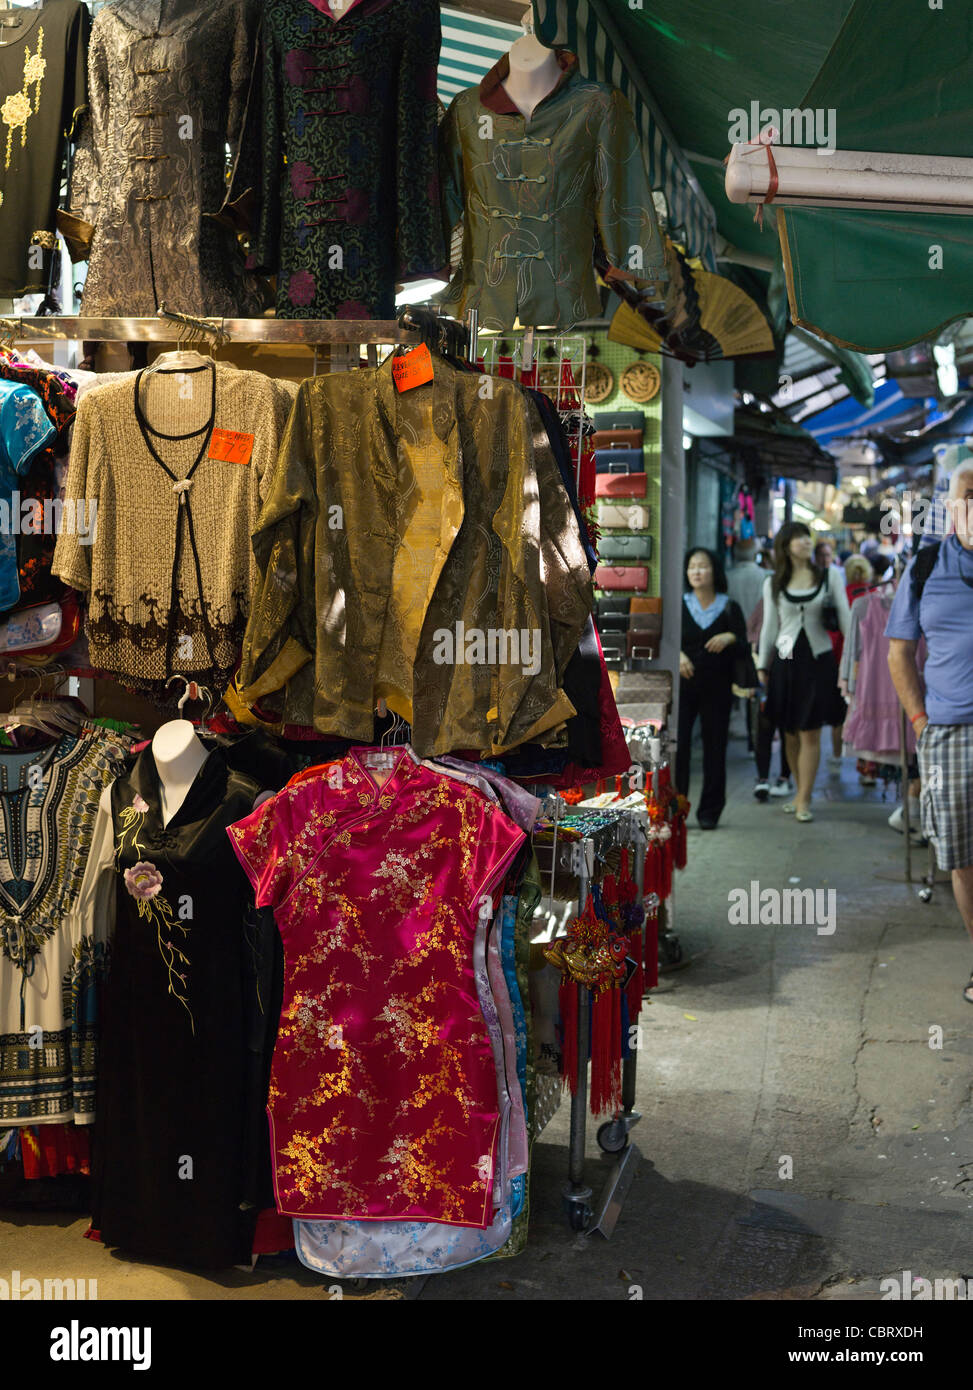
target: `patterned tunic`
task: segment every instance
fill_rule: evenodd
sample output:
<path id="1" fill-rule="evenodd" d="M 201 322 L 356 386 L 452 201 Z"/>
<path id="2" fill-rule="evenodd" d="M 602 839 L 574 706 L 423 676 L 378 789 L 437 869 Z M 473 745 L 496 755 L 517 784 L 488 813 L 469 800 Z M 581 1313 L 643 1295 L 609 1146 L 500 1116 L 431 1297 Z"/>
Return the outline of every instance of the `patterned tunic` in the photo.
<path id="1" fill-rule="evenodd" d="M 80 737 L 65 734 L 55 746 L 34 751 L 2 751 L 0 760 L 0 1125 L 74 1120 L 89 1124 L 93 1116 L 98 1039 L 97 1001 L 108 938 L 106 915 L 86 877 L 101 790 L 122 770 L 127 739 L 96 729 Z"/>
<path id="2" fill-rule="evenodd" d="M 264 21 L 263 114 L 253 120 L 263 139 L 263 180 L 257 254 L 259 267 L 278 275 L 277 314 L 289 318 L 393 318 L 396 280 L 425 276 L 441 271 L 447 260 L 438 208 L 436 72 L 440 45 L 439 8 L 435 0 L 361 0 L 338 19 L 306 0 L 268 0 Z"/>
<path id="3" fill-rule="evenodd" d="M 483 894 L 491 894 L 525 838 L 522 831 L 478 793 L 418 763 L 407 747 L 381 786 L 367 770 L 369 750 L 356 749 L 324 774 L 295 782 L 230 831 L 232 843 L 256 889 L 257 905 L 273 906 L 285 949 L 285 989 L 268 1099 L 278 1208 L 284 1214 L 307 1219 L 436 1221 L 485 1229 L 491 1221 L 499 1121 L 496 1069 L 473 978 L 473 943 Z"/>

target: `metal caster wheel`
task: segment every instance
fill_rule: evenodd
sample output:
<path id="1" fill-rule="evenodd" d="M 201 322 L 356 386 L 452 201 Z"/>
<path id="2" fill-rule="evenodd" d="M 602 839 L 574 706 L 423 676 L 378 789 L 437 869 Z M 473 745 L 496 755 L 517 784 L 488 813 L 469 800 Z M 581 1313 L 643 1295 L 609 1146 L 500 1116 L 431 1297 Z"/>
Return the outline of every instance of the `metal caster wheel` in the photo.
<path id="1" fill-rule="evenodd" d="M 581 1234 L 586 1231 L 590 1223 L 592 1211 L 589 1206 L 579 1203 L 570 1203 L 568 1217 L 571 1230 Z"/>
<path id="2" fill-rule="evenodd" d="M 628 1142 L 627 1128 L 622 1120 L 614 1120 L 602 1124 L 598 1129 L 596 1135 L 597 1143 L 604 1153 L 619 1153 L 627 1146 Z"/>

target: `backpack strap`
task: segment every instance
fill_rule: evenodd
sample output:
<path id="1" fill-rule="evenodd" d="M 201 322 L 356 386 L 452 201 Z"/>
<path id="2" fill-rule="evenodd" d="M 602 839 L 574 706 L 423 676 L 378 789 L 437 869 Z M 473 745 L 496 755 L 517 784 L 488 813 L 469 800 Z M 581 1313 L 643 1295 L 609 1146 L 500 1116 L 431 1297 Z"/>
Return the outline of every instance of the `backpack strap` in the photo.
<path id="1" fill-rule="evenodd" d="M 912 591 L 915 603 L 919 605 L 924 587 L 936 564 L 940 551 L 941 541 L 936 541 L 919 549 L 912 565 L 911 576 Z"/>

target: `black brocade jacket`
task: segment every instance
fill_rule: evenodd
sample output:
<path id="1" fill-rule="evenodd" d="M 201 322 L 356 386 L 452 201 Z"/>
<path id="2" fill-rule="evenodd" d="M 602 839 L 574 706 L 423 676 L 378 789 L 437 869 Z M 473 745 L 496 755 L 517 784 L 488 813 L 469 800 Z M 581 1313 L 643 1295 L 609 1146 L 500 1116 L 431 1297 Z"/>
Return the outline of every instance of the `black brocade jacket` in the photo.
<path id="1" fill-rule="evenodd" d="M 310 0 L 268 0 L 264 7 L 260 99 L 252 105 L 246 142 L 260 141 L 262 167 L 255 252 L 257 269 L 277 275 L 277 315 L 286 318 L 394 318 L 396 281 L 435 274 L 447 261 L 439 212 L 436 79 L 441 35 L 437 0 L 361 0 L 337 19 Z"/>

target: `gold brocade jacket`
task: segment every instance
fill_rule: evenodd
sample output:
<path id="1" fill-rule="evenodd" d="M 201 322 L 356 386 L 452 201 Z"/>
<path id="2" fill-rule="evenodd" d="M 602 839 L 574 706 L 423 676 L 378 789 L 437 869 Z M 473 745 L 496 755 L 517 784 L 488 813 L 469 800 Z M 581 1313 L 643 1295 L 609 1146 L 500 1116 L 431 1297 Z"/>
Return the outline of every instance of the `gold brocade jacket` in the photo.
<path id="1" fill-rule="evenodd" d="M 252 542 L 260 576 L 246 632 L 241 670 L 227 703 L 273 710 L 282 722 L 369 742 L 378 699 L 412 723 L 412 744 L 422 757 L 462 748 L 495 755 L 528 740 L 557 742 L 562 725 L 576 711 L 560 686 L 564 669 L 577 647 L 593 601 L 590 578 L 576 522 L 535 407 L 512 381 L 488 379 L 435 360 L 433 381 L 399 394 L 392 380 L 392 357 L 380 368 L 325 375 L 302 383 Z"/>

